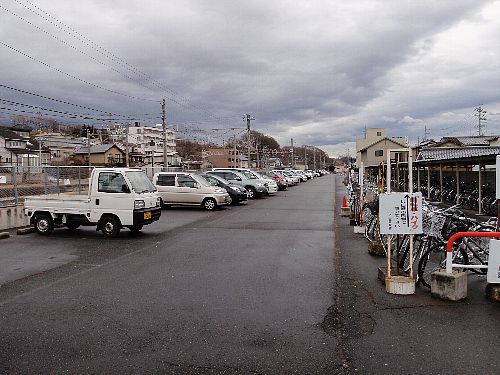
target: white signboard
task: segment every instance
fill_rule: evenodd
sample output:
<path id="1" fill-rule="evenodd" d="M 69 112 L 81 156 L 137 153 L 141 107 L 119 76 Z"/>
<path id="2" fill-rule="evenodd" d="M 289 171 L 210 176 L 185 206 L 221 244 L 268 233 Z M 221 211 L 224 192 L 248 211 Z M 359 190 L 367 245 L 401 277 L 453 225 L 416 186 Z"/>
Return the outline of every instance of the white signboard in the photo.
<path id="1" fill-rule="evenodd" d="M 488 262 L 487 283 L 500 283 L 500 240 L 491 239 L 490 242 L 489 255 Z"/>
<path id="2" fill-rule="evenodd" d="M 6 176 L 1 176 L 0 174 L 0 184 L 6 184 L 7 182 Z"/>
<path id="3" fill-rule="evenodd" d="M 422 193 L 404 193 L 392 193 L 379 195 L 379 202 L 380 230 L 382 234 L 422 234 Z"/>
<path id="4" fill-rule="evenodd" d="M 500 199 L 500 155 L 497 155 L 496 162 L 496 199 Z"/>

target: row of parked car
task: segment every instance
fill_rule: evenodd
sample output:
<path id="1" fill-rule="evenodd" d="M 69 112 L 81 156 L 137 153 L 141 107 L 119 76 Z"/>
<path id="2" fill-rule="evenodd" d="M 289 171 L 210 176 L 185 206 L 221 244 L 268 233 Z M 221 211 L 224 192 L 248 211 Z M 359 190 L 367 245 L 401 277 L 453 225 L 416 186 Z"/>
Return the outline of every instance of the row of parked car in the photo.
<path id="1" fill-rule="evenodd" d="M 200 206 L 207 210 L 213 210 L 225 205 L 237 205 L 249 199 L 253 199 L 268 195 L 272 195 L 281 190 L 287 190 L 291 186 L 328 173 L 324 170 L 308 170 L 304 171 L 296 170 L 253 170 L 242 168 L 214 168 L 209 171 L 197 173 L 185 172 L 160 172 L 155 174 L 152 181 L 158 191 L 161 207 L 168 207 L 174 205 L 195 205 Z"/>

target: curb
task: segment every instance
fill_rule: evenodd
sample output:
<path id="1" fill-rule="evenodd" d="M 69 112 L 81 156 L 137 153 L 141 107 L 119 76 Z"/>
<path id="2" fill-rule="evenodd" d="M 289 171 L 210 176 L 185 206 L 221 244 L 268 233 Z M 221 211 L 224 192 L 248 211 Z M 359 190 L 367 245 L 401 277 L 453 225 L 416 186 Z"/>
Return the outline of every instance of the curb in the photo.
<path id="1" fill-rule="evenodd" d="M 25 228 L 21 228 L 17 229 L 16 235 L 23 235 L 36 232 L 34 227 L 27 227 Z"/>

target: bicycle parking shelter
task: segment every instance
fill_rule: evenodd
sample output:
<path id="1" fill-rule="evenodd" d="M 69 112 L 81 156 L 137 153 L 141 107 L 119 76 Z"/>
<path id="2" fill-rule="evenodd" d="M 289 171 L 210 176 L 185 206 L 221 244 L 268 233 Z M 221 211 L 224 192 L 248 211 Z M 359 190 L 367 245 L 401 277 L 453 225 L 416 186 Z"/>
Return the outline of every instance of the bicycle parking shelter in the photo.
<path id="1" fill-rule="evenodd" d="M 477 173 L 478 207 L 478 214 L 482 214 L 482 186 L 486 181 L 494 185 L 495 179 L 495 167 L 497 155 L 500 155 L 500 147 L 496 146 L 489 146 L 487 147 L 471 147 L 449 148 L 427 148 L 421 149 L 414 164 L 417 170 L 417 190 L 421 192 L 421 173 L 422 169 L 427 172 L 427 199 L 430 199 L 431 185 L 431 173 L 439 172 L 440 201 L 443 202 L 443 173 L 455 172 L 456 193 L 457 201 L 460 194 L 460 179 L 463 174 L 467 174 L 469 178 Z"/>

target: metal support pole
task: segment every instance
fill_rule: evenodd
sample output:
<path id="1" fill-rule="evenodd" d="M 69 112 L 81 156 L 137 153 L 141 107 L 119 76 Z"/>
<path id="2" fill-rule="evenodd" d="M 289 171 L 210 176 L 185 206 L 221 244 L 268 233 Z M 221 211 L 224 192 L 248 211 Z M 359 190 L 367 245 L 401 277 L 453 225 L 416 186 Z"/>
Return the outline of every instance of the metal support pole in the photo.
<path id="1" fill-rule="evenodd" d="M 430 164 L 427 164 L 427 199 L 430 200 L 430 188 L 431 184 L 430 179 Z"/>
<path id="2" fill-rule="evenodd" d="M 481 215 L 482 213 L 482 178 L 481 167 L 481 163 L 479 160 L 478 181 L 478 214 Z"/>
<path id="3" fill-rule="evenodd" d="M 410 197 L 413 193 L 413 156 L 411 148 L 408 154 L 408 191 L 410 195 Z M 413 254 L 414 250 L 413 245 L 414 245 L 413 240 L 414 235 L 410 233 L 409 240 L 409 246 L 410 272 L 409 277 L 413 279 L 414 274 L 413 269 L 413 261 L 411 261 L 413 258 Z"/>
<path id="4" fill-rule="evenodd" d="M 420 166 L 421 165 L 417 165 L 417 189 L 420 193 L 421 189 Z"/>
<path id="5" fill-rule="evenodd" d="M 456 202 L 454 203 L 459 204 L 460 185 L 460 180 L 459 167 L 457 162 L 456 165 Z"/>
<path id="6" fill-rule="evenodd" d="M 78 167 L 78 193 L 80 196 L 81 192 L 81 167 Z"/>
<path id="7" fill-rule="evenodd" d="M 439 166 L 440 184 L 440 201 L 442 204 L 443 200 L 443 178 L 442 169 L 442 165 L 440 162 Z"/>

